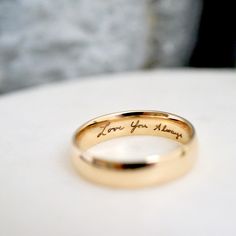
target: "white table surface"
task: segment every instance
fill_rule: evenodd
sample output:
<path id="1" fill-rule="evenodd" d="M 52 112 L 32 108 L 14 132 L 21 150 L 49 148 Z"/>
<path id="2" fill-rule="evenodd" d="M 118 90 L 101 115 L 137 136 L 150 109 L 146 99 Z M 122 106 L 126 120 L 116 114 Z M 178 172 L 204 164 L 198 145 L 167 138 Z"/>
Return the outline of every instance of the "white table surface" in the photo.
<path id="1" fill-rule="evenodd" d="M 236 73 L 232 71 L 199 71 L 192 70 L 182 71 L 174 70 L 170 72 L 161 70 L 150 72 L 140 72 L 108 76 L 103 76 L 35 88 L 0 97 L 0 236 L 25 236 L 68 235 L 72 236 L 95 235 L 109 236 L 132 235 L 140 235 L 145 236 L 154 235 L 169 236 L 236 235 Z M 193 170 L 187 175 L 177 180 L 167 184 L 150 188 L 132 190 L 112 189 L 91 184 L 79 177 L 71 164 L 69 150 L 71 134 L 79 125 L 96 116 L 116 111 L 130 110 L 131 109 L 162 110 L 178 114 L 188 119 L 195 125 L 199 140 L 199 158 Z"/>

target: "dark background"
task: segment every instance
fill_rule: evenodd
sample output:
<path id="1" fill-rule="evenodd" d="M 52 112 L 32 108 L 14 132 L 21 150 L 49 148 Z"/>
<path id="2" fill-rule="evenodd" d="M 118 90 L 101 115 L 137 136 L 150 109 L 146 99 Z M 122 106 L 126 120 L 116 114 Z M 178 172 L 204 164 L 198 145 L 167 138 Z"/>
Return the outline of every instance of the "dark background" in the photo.
<path id="1" fill-rule="evenodd" d="M 194 67 L 205 68 L 228 68 L 235 67 L 236 61 L 236 6 L 235 1 L 218 1 L 204 0 L 200 24 L 198 32 L 198 39 L 191 57 L 188 66 Z"/>

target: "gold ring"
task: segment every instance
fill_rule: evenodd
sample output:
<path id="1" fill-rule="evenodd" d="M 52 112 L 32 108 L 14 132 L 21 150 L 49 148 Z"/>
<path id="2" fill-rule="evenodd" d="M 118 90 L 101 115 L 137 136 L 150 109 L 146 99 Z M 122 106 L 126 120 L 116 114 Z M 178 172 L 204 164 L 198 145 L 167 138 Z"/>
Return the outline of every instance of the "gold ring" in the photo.
<path id="1" fill-rule="evenodd" d="M 147 110 L 131 110 L 133 111 L 118 112 L 100 116 L 87 122 L 76 131 L 73 137 L 73 162 L 82 177 L 96 183 L 114 187 L 127 187 L 125 188 L 140 187 L 163 183 L 185 174 L 193 165 L 196 159 L 197 145 L 195 129 L 191 123 L 182 117 L 166 112 Z M 131 162 L 120 162 L 108 160 L 90 153 L 88 149 L 99 143 L 117 137 L 133 135 L 145 135 L 160 136 L 177 141 L 180 145 L 172 151 L 163 156 L 155 155 L 145 157 L 143 161 Z"/>

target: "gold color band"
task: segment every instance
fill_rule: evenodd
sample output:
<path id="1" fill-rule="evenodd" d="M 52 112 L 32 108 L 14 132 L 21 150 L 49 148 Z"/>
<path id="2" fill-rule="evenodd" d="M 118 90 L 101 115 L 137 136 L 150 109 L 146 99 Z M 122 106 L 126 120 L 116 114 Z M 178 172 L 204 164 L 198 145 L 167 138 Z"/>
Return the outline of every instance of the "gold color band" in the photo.
<path id="1" fill-rule="evenodd" d="M 158 184 L 168 181 L 184 174 L 192 167 L 196 157 L 196 137 L 194 127 L 185 119 L 176 115 L 164 112 L 156 111 L 127 111 L 114 113 L 98 117 L 82 125 L 76 132 L 73 138 L 73 161 L 77 169 L 82 176 L 94 182 L 114 187 L 141 187 L 149 185 Z M 181 144 L 178 148 L 166 155 L 161 156 L 155 155 L 145 157 L 143 162 L 119 162 L 107 160 L 101 157 L 91 155 L 87 150 L 94 145 L 112 138 L 132 135 L 152 135 L 165 137 L 177 141 Z"/>

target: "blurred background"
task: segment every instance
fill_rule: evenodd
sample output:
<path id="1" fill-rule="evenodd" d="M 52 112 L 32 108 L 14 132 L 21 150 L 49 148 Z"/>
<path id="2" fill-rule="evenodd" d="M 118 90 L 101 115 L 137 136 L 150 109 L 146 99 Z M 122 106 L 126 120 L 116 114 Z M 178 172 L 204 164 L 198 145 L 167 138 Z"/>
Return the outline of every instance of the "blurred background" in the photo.
<path id="1" fill-rule="evenodd" d="M 42 84 L 65 80 L 78 79 L 85 79 L 91 75 L 105 74 L 137 70 L 149 70 L 155 68 L 178 68 L 182 67 L 207 68 L 232 68 L 236 66 L 236 9 L 233 1 L 225 2 L 203 0 L 63 0 L 0 0 L 0 94 Z"/>

